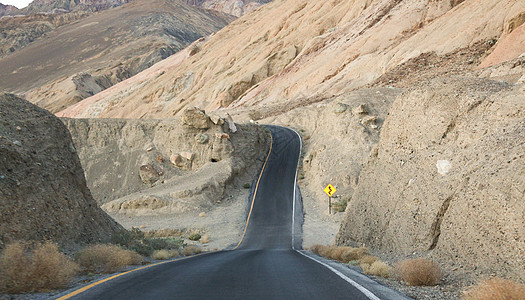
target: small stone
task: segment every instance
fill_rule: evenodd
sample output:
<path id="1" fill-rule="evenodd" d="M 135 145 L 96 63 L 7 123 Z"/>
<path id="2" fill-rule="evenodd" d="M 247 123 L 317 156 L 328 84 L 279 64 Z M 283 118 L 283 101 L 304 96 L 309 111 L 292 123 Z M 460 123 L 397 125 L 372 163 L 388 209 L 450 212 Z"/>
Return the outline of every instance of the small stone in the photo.
<path id="1" fill-rule="evenodd" d="M 375 125 L 376 121 L 377 121 L 377 117 L 375 116 L 366 116 L 361 119 L 361 124 L 365 125 L 366 126 L 370 126 Z"/>
<path id="2" fill-rule="evenodd" d="M 343 103 L 337 103 L 334 107 L 334 112 L 340 114 L 338 113 L 342 113 L 346 111 L 347 111 L 348 107 L 349 106 Z"/>
<path id="3" fill-rule="evenodd" d="M 159 156 L 156 157 L 156 160 L 161 163 L 162 163 L 164 159 L 163 158 L 163 157 L 159 155 Z"/>
<path id="4" fill-rule="evenodd" d="M 149 164 L 140 167 L 139 172 L 140 177 L 142 181 L 146 184 L 153 184 L 158 181 L 159 177 L 159 174 L 153 166 Z"/>
<path id="5" fill-rule="evenodd" d="M 223 125 L 224 123 L 224 118 L 223 120 L 220 116 L 216 115 L 213 115 L 209 116 L 209 117 L 213 124 L 218 125 Z"/>
<path id="6" fill-rule="evenodd" d="M 22 143 L 20 141 L 16 140 L 13 142 L 13 144 L 18 146 L 22 146 Z"/>
<path id="7" fill-rule="evenodd" d="M 230 132 L 233 133 L 237 132 L 237 129 L 232 117 L 230 116 L 232 115 L 227 114 L 226 121 L 228 124 Z"/>
<path id="8" fill-rule="evenodd" d="M 361 115 L 368 114 L 369 112 L 368 107 L 364 104 L 360 104 L 360 105 L 352 110 L 352 113 L 355 115 Z"/>
<path id="9" fill-rule="evenodd" d="M 184 158 L 190 161 L 192 161 L 194 159 L 195 155 L 194 153 L 190 152 L 181 152 L 180 155 Z"/>
<path id="10" fill-rule="evenodd" d="M 23 129 L 19 126 L 16 126 L 16 130 L 20 131 Z"/>
<path id="11" fill-rule="evenodd" d="M 170 162 L 174 165 L 178 167 L 182 167 L 183 165 L 183 161 L 182 156 L 178 154 L 175 154 L 170 157 Z"/>
<path id="12" fill-rule="evenodd" d="M 451 170 L 452 166 L 452 164 L 447 160 L 438 160 L 436 164 L 437 170 L 440 175 L 445 176 Z"/>
<path id="13" fill-rule="evenodd" d="M 209 140 L 209 136 L 207 134 L 201 133 L 203 134 L 199 134 L 195 136 L 195 139 L 198 143 L 203 144 L 207 143 Z"/>
<path id="14" fill-rule="evenodd" d="M 200 212 L 198 216 L 202 218 L 207 216 L 205 212 L 201 212 L 201 214 Z"/>
<path id="15" fill-rule="evenodd" d="M 149 152 L 153 150 L 155 148 L 152 147 L 150 147 L 145 150 L 148 152 Z"/>

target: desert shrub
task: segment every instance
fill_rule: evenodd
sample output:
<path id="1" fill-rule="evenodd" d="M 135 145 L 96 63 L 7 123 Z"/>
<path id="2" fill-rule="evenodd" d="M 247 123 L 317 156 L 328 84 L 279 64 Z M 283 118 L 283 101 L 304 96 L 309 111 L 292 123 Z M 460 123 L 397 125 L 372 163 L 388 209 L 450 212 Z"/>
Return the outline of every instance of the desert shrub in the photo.
<path id="1" fill-rule="evenodd" d="M 174 250 L 162 249 L 163 250 L 158 250 L 154 251 L 151 257 L 154 259 L 159 260 L 164 260 L 169 259 L 180 256 L 180 254 L 178 250 Z"/>
<path id="2" fill-rule="evenodd" d="M 395 264 L 395 269 L 398 274 L 408 285 L 419 286 L 425 286 L 436 285 L 441 278 L 442 273 L 440 267 L 434 262 L 430 260 L 421 258 L 415 259 L 409 259 L 403 260 Z"/>
<path id="3" fill-rule="evenodd" d="M 332 246 L 327 246 L 315 244 L 310 247 L 310 251 L 318 255 L 331 259 L 340 261 L 346 263 L 352 260 L 356 260 L 360 258 L 364 255 L 368 254 L 368 249 L 363 247 L 359 248 L 346 247 Z"/>
<path id="4" fill-rule="evenodd" d="M 393 271 L 392 267 L 389 266 L 389 265 L 382 261 L 378 260 L 378 261 L 373 262 L 369 267 L 367 272 L 364 273 L 379 276 L 385 278 L 389 278 L 391 275 Z"/>
<path id="5" fill-rule="evenodd" d="M 344 212 L 346 209 L 348 201 L 348 199 L 349 198 L 345 197 L 340 200 L 340 201 L 332 203 L 332 208 L 337 212 Z"/>
<path id="6" fill-rule="evenodd" d="M 57 245 L 50 242 L 41 243 L 32 248 L 28 243 L 17 242 L 12 244 L 7 245 L 0 258 L 0 292 L 14 293 L 18 293 L 42 291 L 47 291 L 66 287 L 73 279 L 79 270 L 78 265 L 65 255 L 59 252 Z"/>
<path id="7" fill-rule="evenodd" d="M 181 237 L 182 235 L 182 231 L 178 229 L 163 229 L 159 230 L 155 230 L 145 231 L 143 233 L 145 238 L 168 238 Z"/>
<path id="8" fill-rule="evenodd" d="M 465 292 L 463 296 L 463 300 L 493 300 L 497 299 L 506 300 L 521 300 L 525 299 L 525 285 L 509 280 L 496 277 L 494 278 L 486 279 L 482 281 Z"/>
<path id="9" fill-rule="evenodd" d="M 202 251 L 199 247 L 191 245 L 189 245 L 185 247 L 184 248 L 182 251 L 182 253 L 184 256 L 188 256 L 196 254 L 202 253 Z"/>
<path id="10" fill-rule="evenodd" d="M 144 256 L 151 256 L 155 250 L 167 249 L 170 250 L 176 250 L 181 249 L 184 243 L 183 239 L 179 237 L 164 238 L 156 237 L 146 237 L 146 234 L 136 227 L 131 230 L 122 230 L 113 236 L 113 242 L 118 245 L 125 248 L 136 252 Z M 154 236 L 154 234 L 149 233 L 148 236 Z M 163 233 L 168 234 L 169 230 Z"/>
<path id="11" fill-rule="evenodd" d="M 250 183 L 245 183 L 243 186 L 243 188 L 248 189 L 251 187 Z"/>
<path id="12" fill-rule="evenodd" d="M 104 245 L 100 244 L 98 245 L 89 246 L 79 251 L 76 255 L 76 260 L 86 271 L 98 273 L 111 273 L 121 271 L 125 266 L 140 264 L 142 261 L 142 256 L 133 251 L 124 249 L 114 245 Z"/>
<path id="13" fill-rule="evenodd" d="M 192 233 L 194 234 L 190 234 L 188 237 L 188 239 L 193 241 L 197 241 L 201 239 L 201 235 L 198 233 Z"/>
<path id="14" fill-rule="evenodd" d="M 370 265 L 374 263 L 375 262 L 381 260 L 378 257 L 369 255 L 366 255 L 358 259 L 360 265 L 362 264 L 366 264 Z"/>
<path id="15" fill-rule="evenodd" d="M 211 240 L 209 234 L 205 234 L 201 237 L 200 241 L 202 244 L 206 244 L 210 242 Z"/>

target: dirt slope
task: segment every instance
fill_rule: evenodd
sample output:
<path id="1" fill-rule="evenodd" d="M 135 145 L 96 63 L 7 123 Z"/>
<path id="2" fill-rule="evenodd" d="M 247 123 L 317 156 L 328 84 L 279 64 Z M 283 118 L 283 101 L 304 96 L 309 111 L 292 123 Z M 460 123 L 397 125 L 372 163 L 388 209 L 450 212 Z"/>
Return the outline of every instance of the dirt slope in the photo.
<path id="1" fill-rule="evenodd" d="M 525 229 L 523 196 L 525 192 L 525 94 L 523 85 L 512 86 L 501 82 L 475 79 L 445 78 L 419 85 L 402 94 L 396 99 L 384 124 L 379 143 L 374 149 L 360 176 L 358 185 L 348 208 L 337 239 L 338 244 L 363 244 L 387 252 L 391 251 L 404 255 L 428 255 L 440 262 L 446 270 L 462 278 L 471 278 L 481 274 L 495 274 L 525 281 L 523 254 L 525 250 Z"/>
<path id="2" fill-rule="evenodd" d="M 334 95 L 367 85 L 395 67 L 423 54 L 433 52 L 439 57 L 480 43 L 499 39 L 511 23 L 516 23 L 520 18 L 520 13 L 525 11 L 525 2 L 513 0 L 464 1 L 455 7 L 448 1 L 409 0 L 405 1 L 368 1 L 364 0 L 328 2 L 302 0 L 298 1 L 274 1 L 262 7 L 255 13 L 240 18 L 213 36 L 189 56 L 183 58 L 162 75 L 139 87 L 123 85 L 105 97 L 94 100 L 88 105 L 63 112 L 63 116 L 88 117 L 110 117 L 124 114 L 133 117 L 161 117 L 172 116 L 188 105 L 197 105 L 208 110 L 223 108 L 249 107 L 278 104 L 309 97 Z M 90 105 L 106 108 L 94 110 L 90 109 Z M 477 65 L 471 64 L 469 69 L 474 69 Z"/>
<path id="3" fill-rule="evenodd" d="M 109 241 L 112 234 L 121 227 L 98 207 L 88 188 L 80 162 L 68 131 L 61 121 L 48 112 L 12 95 L 2 94 L 0 100 L 0 210 L 2 214 L 0 225 L 0 249 L 8 242 L 19 240 L 52 240 L 67 248 L 75 247 L 75 245 Z"/>
<path id="4" fill-rule="evenodd" d="M 52 111 L 58 111 L 106 88 L 143 70 L 183 48 L 190 43 L 223 27 L 232 17 L 191 7 L 178 1 L 159 0 L 151 1 L 141 0 L 95 14 L 76 23 L 62 26 L 26 47 L 0 59 L 0 88 L 7 91 L 24 94 L 28 100 Z"/>

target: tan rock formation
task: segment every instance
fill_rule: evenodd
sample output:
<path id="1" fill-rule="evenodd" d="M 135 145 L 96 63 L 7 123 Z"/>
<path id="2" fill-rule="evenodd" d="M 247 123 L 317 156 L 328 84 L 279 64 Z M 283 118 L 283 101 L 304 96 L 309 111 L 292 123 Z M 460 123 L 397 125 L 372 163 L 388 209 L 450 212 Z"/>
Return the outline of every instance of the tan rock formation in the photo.
<path id="1" fill-rule="evenodd" d="M 382 130 L 379 144 L 375 147 L 359 178 L 359 183 L 348 206 L 337 240 L 337 244 L 357 244 L 405 255 L 414 253 L 427 254 L 441 262 L 449 270 L 454 270 L 456 275 L 468 278 L 481 274 L 496 274 L 524 280 L 525 222 L 525 205 L 522 200 L 525 192 L 525 112 L 525 92 L 523 84 L 515 87 L 499 82 L 475 79 L 445 78 L 421 85 L 401 95 L 395 101 Z"/>

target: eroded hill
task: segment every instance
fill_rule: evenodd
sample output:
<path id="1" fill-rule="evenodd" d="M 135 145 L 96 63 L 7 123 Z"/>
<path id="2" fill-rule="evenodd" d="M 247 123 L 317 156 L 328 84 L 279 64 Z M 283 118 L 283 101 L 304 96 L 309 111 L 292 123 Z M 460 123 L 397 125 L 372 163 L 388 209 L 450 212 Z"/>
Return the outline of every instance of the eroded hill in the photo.
<path id="1" fill-rule="evenodd" d="M 194 8 L 178 1 L 158 0 L 154 1 L 137 1 L 92 15 L 79 21 L 62 26 L 48 33 L 46 37 L 37 40 L 22 49 L 0 59 L 0 88 L 6 91 L 22 94 L 30 101 L 53 112 L 60 110 L 102 90 L 143 70 L 183 48 L 196 39 L 211 34 L 225 25 L 233 18 L 219 13 Z"/>

